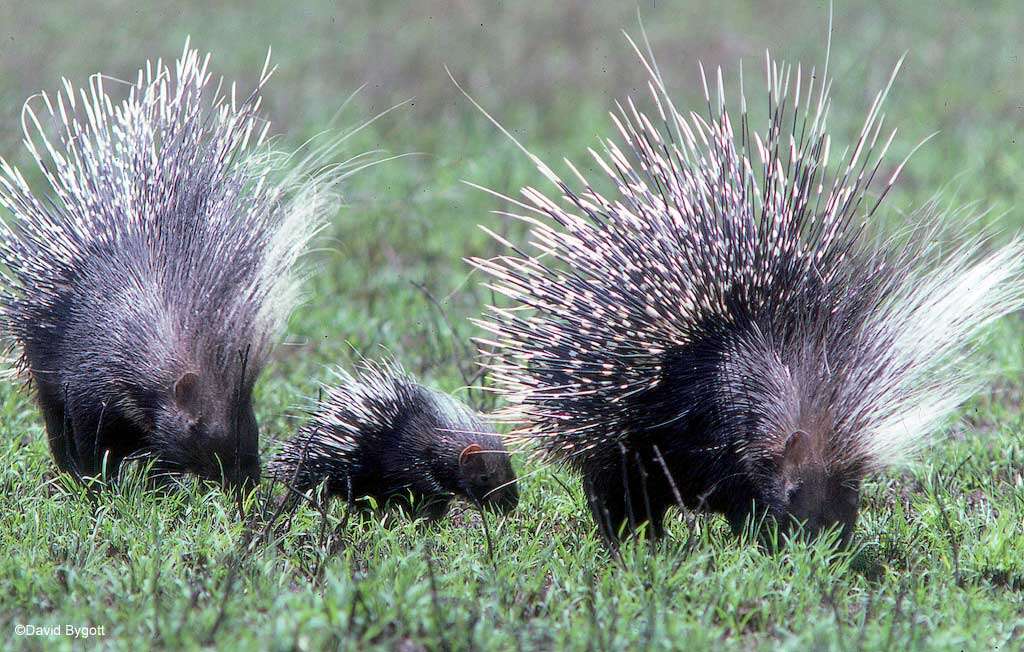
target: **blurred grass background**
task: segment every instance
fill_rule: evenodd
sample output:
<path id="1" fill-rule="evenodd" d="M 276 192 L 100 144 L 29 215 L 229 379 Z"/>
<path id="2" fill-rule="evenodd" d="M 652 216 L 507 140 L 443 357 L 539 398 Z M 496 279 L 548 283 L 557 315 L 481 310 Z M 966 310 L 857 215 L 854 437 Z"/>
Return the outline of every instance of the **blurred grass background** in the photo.
<path id="1" fill-rule="evenodd" d="M 580 495 L 566 495 L 550 471 L 524 464 L 524 501 L 519 515 L 494 527 L 495 558 L 488 556 L 478 517 L 468 511 L 433 529 L 391 517 L 382 522 L 344 522 L 338 506 L 328 514 L 301 513 L 282 540 L 228 572 L 240 528 L 226 500 L 196 491 L 165 501 L 128 486 L 97 506 L 54 477 L 36 409 L 16 385 L 0 387 L 0 550 L 0 637 L 16 647 L 71 646 L 70 640 L 12 639 L 13 623 L 56 620 L 109 625 L 103 645 L 132 649 L 139 645 L 302 648 L 618 648 L 973 649 L 1019 645 L 1024 631 L 1024 501 L 1020 415 L 1021 326 L 1015 322 L 1001 326 L 989 350 L 997 391 L 972 403 L 944 445 L 912 472 L 892 474 L 869 485 L 859 539 L 868 551 L 836 563 L 815 546 L 772 558 L 731 541 L 716 519 L 681 520 L 655 555 L 638 544 L 616 565 L 596 543 Z M 395 105 L 401 105 L 352 139 L 348 150 L 412 155 L 361 172 L 345 187 L 345 204 L 314 254 L 308 303 L 293 317 L 287 341 L 258 388 L 258 410 L 266 447 L 295 430 L 294 410 L 326 375 L 322 367 L 386 349 L 428 382 L 456 392 L 473 373 L 468 317 L 478 316 L 490 298 L 461 259 L 498 252 L 476 224 L 516 235 L 517 227 L 490 213 L 507 205 L 460 182 L 466 179 L 514 197 L 522 185 L 542 182 L 527 160 L 453 85 L 444 69 L 533 152 L 555 164 L 565 155 L 587 169 L 586 148 L 613 130 L 606 111 L 627 94 L 646 98 L 646 76 L 621 31 L 639 37 L 638 13 L 679 107 L 702 107 L 697 60 L 711 71 L 721 65 L 734 98 L 740 59 L 751 105 L 762 91 L 764 53 L 821 67 L 827 40 L 827 2 L 591 2 L 527 3 L 432 0 L 417 2 L 18 2 L 0 0 L 0 155 L 24 165 L 19 112 L 30 94 L 56 90 L 63 75 L 81 86 L 94 71 L 131 80 L 145 59 L 174 59 L 185 41 L 213 54 L 212 70 L 248 90 L 255 82 L 270 46 L 277 69 L 265 92 L 265 108 L 283 147 L 295 147 L 330 124 L 349 94 L 363 87 L 336 122 L 350 128 Z M 836 3 L 831 59 L 834 149 L 855 134 L 872 99 L 904 52 L 907 58 L 885 109 L 899 133 L 889 156 L 889 171 L 926 136 L 939 132 L 915 155 L 887 203 L 890 216 L 910 211 L 940 191 L 947 200 L 989 211 L 986 220 L 1011 233 L 1023 223 L 1024 11 L 1019 2 L 913 2 Z"/>
<path id="2" fill-rule="evenodd" d="M 358 100 L 366 115 L 411 98 L 410 106 L 383 126 L 380 144 L 390 151 L 422 151 L 424 175 L 431 179 L 439 163 L 446 168 L 459 160 L 495 157 L 514 165 L 512 150 L 451 85 L 443 69 L 446 64 L 469 92 L 533 148 L 546 154 L 575 154 L 608 126 L 603 116 L 613 99 L 644 92 L 645 78 L 621 31 L 639 36 L 637 13 L 642 17 L 662 70 L 685 106 L 698 100 L 698 59 L 710 70 L 722 65 L 735 87 L 737 62 L 743 58 L 749 80 L 759 80 L 766 48 L 778 59 L 823 64 L 828 8 L 826 2 L 688 3 L 681 2 L 601 3 L 571 0 L 553 4 L 429 0 L 416 3 L 366 2 L 178 2 L 19 3 L 5 0 L 0 62 L 0 145 L 8 155 L 18 140 L 21 102 L 33 92 L 55 89 L 61 76 L 80 81 L 96 70 L 130 80 L 144 59 L 176 56 L 188 34 L 196 47 L 213 52 L 216 71 L 251 88 L 270 46 L 278 69 L 266 96 L 268 113 L 278 131 L 295 140 L 323 128 L 349 92 L 366 85 Z M 969 197 L 1003 209 L 1020 196 L 1019 133 L 1024 120 L 1021 80 L 1024 66 L 1018 38 L 1024 29 L 1024 13 L 1017 2 L 887 2 L 875 4 L 837 3 L 832 67 L 837 131 L 850 130 L 903 53 L 908 59 L 887 109 L 903 132 L 894 159 L 935 130 L 941 133 L 905 176 L 905 185 L 929 187 L 962 173 L 970 182 Z"/>

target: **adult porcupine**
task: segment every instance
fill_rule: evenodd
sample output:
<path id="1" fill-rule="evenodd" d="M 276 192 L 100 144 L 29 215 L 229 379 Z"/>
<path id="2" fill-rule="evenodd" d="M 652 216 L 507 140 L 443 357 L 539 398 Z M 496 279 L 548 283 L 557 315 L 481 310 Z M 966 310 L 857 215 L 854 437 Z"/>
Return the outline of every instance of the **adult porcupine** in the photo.
<path id="1" fill-rule="evenodd" d="M 260 91 L 270 72 L 265 68 L 256 90 L 241 103 L 209 82 L 208 59 L 187 46 L 172 70 L 159 61 L 142 69 L 121 102 L 107 95 L 104 76 L 92 76 L 88 88 L 77 91 L 65 80 L 62 94 L 40 97 L 45 112 L 57 125 L 59 140 L 50 140 L 30 100 L 23 112 L 25 142 L 50 190 L 37 196 L 19 170 L 4 161 L 0 173 L 0 203 L 15 215 L 0 233 L 0 326 L 9 343 L 17 347 L 44 414 L 51 450 L 60 467 L 81 477 L 116 472 L 126 456 L 151 456 L 162 471 L 195 473 L 234 484 L 259 478 L 258 430 L 251 403 L 253 385 L 290 310 L 295 287 L 294 263 L 320 222 L 329 192 L 326 177 L 285 169 L 262 142 L 269 126 L 259 115 Z"/>
<path id="2" fill-rule="evenodd" d="M 539 171 L 561 191 L 561 201 L 528 187 L 522 207 L 536 254 L 522 253 L 471 262 L 494 278 L 494 289 L 512 300 L 512 307 L 493 307 L 481 324 L 491 335 L 479 342 L 510 405 L 505 415 L 521 423 L 513 434 L 581 471 L 591 509 L 605 537 L 649 523 L 649 533 L 660 535 L 665 511 L 674 504 L 724 514 L 737 532 L 754 509 L 775 519 L 783 530 L 799 519 L 810 533 L 838 524 L 846 541 L 856 520 L 862 478 L 912 453 L 979 385 L 967 358 L 987 324 L 1021 305 L 1021 243 L 983 256 L 977 239 L 945 253 L 937 243 L 937 215 L 919 217 L 906 236 L 881 242 L 869 236 L 867 224 L 904 165 L 891 169 L 876 200 L 867 196 L 893 136 L 881 140 L 881 105 L 893 80 L 874 99 L 857 142 L 832 170 L 826 123 L 830 79 L 766 59 L 769 113 L 765 132 L 752 131 L 741 86 L 738 130 L 726 109 L 721 71 L 715 97 L 705 89 L 707 116 L 676 110 L 653 63 L 642 54 L 657 114 L 650 120 L 629 100 L 613 117 L 626 147 L 608 139 L 595 159 L 614 191 L 602 193 L 569 164 L 580 188 L 575 190 L 532 154 Z"/>
<path id="3" fill-rule="evenodd" d="M 381 501 L 411 497 L 435 519 L 444 515 L 453 496 L 462 496 L 477 504 L 510 512 L 518 503 L 516 477 L 501 438 L 471 410 L 451 397 L 420 385 L 394 362 L 376 363 L 365 361 L 356 378 L 339 368 L 335 372 L 340 383 L 323 387 L 323 395 L 309 422 L 268 464 L 269 474 L 303 492 L 325 481 L 327 493 L 351 499 L 369 496 Z"/>

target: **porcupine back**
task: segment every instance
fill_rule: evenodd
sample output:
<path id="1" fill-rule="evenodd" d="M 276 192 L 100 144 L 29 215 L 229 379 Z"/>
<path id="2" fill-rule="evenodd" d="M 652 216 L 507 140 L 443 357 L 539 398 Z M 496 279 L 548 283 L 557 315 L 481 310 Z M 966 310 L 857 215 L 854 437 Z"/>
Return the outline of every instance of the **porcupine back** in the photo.
<path id="1" fill-rule="evenodd" d="M 239 102 L 233 85 L 226 94 L 222 81 L 212 85 L 208 58 L 187 46 L 173 68 L 159 62 L 145 66 L 120 102 L 106 93 L 111 80 L 95 74 L 86 89 L 77 90 L 66 80 L 55 98 L 45 94 L 26 104 L 23 117 L 26 144 L 49 188 L 36 195 L 20 171 L 4 160 L 0 169 L 0 203 L 15 215 L 0 237 L 0 260 L 4 268 L 0 290 L 0 325 L 8 342 L 17 347 L 45 413 L 54 456 L 64 469 L 83 474 L 96 473 L 104 450 L 115 464 L 126 455 L 147 451 L 171 466 L 214 475 L 239 448 L 237 433 L 244 432 L 245 475 L 254 476 L 256 428 L 251 406 L 251 389 L 293 305 L 296 287 L 295 262 L 325 214 L 330 184 L 297 164 L 290 173 L 262 142 L 269 126 L 260 116 L 260 90 L 270 74 L 265 66 L 255 92 Z M 57 126 L 56 139 L 42 123 L 48 119 Z M 205 442 L 190 438 L 199 425 Z"/>
<path id="2" fill-rule="evenodd" d="M 339 367 L 333 371 L 337 382 L 323 386 L 321 398 L 310 412 L 310 419 L 268 464 L 269 475 L 303 492 L 325 482 L 328 494 L 350 500 L 369 496 L 381 501 L 412 496 L 436 518 L 444 514 L 452 497 L 457 495 L 483 506 L 491 506 L 504 511 L 514 509 L 518 500 L 516 477 L 501 438 L 476 413 L 452 397 L 419 384 L 394 361 L 377 362 L 365 360 L 355 377 Z"/>
<path id="3" fill-rule="evenodd" d="M 576 188 L 531 154 L 538 168 L 563 196 L 554 199 L 533 188 L 524 188 L 521 219 L 528 223 L 532 252 L 470 261 L 493 278 L 493 288 L 511 300 L 511 307 L 495 306 L 480 324 L 491 335 L 479 341 L 483 357 L 495 356 L 494 379 L 510 404 L 504 415 L 519 425 L 513 436 L 582 471 L 592 511 L 607 536 L 650 519 L 657 535 L 665 509 L 676 503 L 726 514 L 738 531 L 753 508 L 803 521 L 812 532 L 839 523 L 846 538 L 856 517 L 860 482 L 865 475 L 902 460 L 921 447 L 957 407 L 979 387 L 979 369 L 969 358 L 989 323 L 1022 305 L 1020 241 L 985 255 L 983 237 L 945 248 L 944 216 L 932 204 L 916 215 L 902 235 L 879 241 L 868 224 L 907 161 L 884 169 L 884 157 L 896 131 L 883 135 L 882 104 L 893 80 L 874 98 L 857 141 L 836 158 L 826 128 L 832 79 L 766 59 L 769 116 L 763 132 L 752 128 L 740 79 L 739 122 L 734 124 L 727 108 L 721 70 L 713 96 L 702 67 L 707 114 L 677 111 L 652 59 L 640 54 L 648 70 L 655 114 L 649 118 L 630 100 L 613 115 L 623 145 L 610 138 L 593 158 L 615 191 L 600 193 L 569 163 Z"/>

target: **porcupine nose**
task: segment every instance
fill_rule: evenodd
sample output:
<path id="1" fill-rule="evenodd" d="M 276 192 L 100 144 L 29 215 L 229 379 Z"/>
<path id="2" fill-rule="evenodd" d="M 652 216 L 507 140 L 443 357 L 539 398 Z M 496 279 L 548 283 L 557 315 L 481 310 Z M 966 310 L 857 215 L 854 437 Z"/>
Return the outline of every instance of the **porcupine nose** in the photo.
<path id="1" fill-rule="evenodd" d="M 223 481 L 226 488 L 246 493 L 258 487 L 261 475 L 261 467 L 259 457 L 255 455 L 240 455 L 237 465 L 230 465 L 225 469 Z"/>
<path id="2" fill-rule="evenodd" d="M 516 481 L 512 481 L 509 485 L 493 490 L 481 501 L 483 508 L 503 515 L 510 513 L 516 509 L 518 505 L 519 497 Z"/>

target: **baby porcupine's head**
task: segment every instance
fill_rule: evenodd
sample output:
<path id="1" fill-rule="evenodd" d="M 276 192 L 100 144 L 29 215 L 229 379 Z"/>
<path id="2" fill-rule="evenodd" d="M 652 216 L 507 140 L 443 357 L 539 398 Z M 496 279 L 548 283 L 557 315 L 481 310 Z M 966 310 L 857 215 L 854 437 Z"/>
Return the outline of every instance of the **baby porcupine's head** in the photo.
<path id="1" fill-rule="evenodd" d="M 738 123 L 730 117 L 720 70 L 704 115 L 677 111 L 653 62 L 640 55 L 648 70 L 655 114 L 646 116 L 630 100 L 613 116 L 624 146 L 610 138 L 593 158 L 607 178 L 594 185 L 569 163 L 575 187 L 527 151 L 540 171 L 558 190 L 560 198 L 526 187 L 519 203 L 535 251 L 470 261 L 492 277 L 492 288 L 511 300 L 511 307 L 495 306 L 480 324 L 490 334 L 478 342 L 509 405 L 504 416 L 520 425 L 513 436 L 537 445 L 546 456 L 571 463 L 590 481 L 618 471 L 619 453 L 645 452 L 650 476 L 669 474 L 672 491 L 691 492 L 694 505 L 726 514 L 737 531 L 752 510 L 769 513 L 785 528 L 798 519 L 813 533 L 837 524 L 847 538 L 856 518 L 861 479 L 917 450 L 978 386 L 979 373 L 968 357 L 991 321 L 1022 306 L 1021 242 L 985 254 L 979 237 L 944 251 L 936 225 L 948 217 L 928 205 L 901 237 L 884 240 L 868 235 L 867 224 L 904 165 L 882 166 L 892 135 L 883 135 L 880 109 L 889 85 L 876 96 L 857 141 L 836 158 L 826 128 L 831 78 L 766 59 L 769 113 L 766 128 L 759 133 L 751 126 L 741 82 Z M 874 197 L 869 192 L 877 175 L 885 179 Z"/>
<path id="2" fill-rule="evenodd" d="M 461 402 L 446 394 L 415 383 L 406 375 L 403 380 L 411 398 L 397 428 L 403 446 L 422 450 L 441 457 L 439 467 L 456 469 L 456 480 L 450 489 L 474 503 L 503 512 L 513 511 L 518 503 L 518 488 L 510 457 L 499 435 L 474 412 Z M 442 470 L 437 475 L 442 478 L 447 473 Z"/>
<path id="3" fill-rule="evenodd" d="M 304 491 L 326 480 L 329 492 L 344 496 L 354 481 L 372 473 L 371 484 L 388 494 L 409 490 L 440 496 L 456 494 L 482 506 L 508 512 L 518 504 L 516 477 L 502 439 L 473 410 L 446 394 L 421 386 L 394 361 L 380 362 L 363 361 L 355 377 L 339 367 L 335 372 L 338 382 L 322 387 L 322 396 L 308 422 L 267 466 L 275 478 Z"/>

